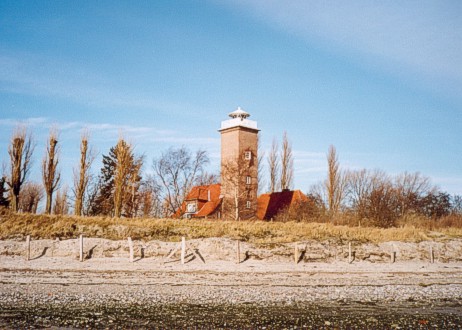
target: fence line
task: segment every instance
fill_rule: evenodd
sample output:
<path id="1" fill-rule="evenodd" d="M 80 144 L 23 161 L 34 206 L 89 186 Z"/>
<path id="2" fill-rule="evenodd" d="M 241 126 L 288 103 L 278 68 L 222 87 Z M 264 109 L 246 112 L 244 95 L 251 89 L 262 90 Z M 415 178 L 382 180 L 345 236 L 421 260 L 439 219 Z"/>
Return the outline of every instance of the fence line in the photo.
<path id="1" fill-rule="evenodd" d="M 180 242 L 170 251 L 163 261 L 164 263 L 171 262 L 172 257 L 180 250 L 180 261 L 183 266 L 186 262 L 187 256 L 186 252 L 190 251 L 194 257 L 205 263 L 204 259 L 197 249 L 192 248 L 187 242 L 185 237 L 182 237 Z M 300 241 L 293 244 L 293 258 L 295 265 L 305 258 L 307 248 L 306 246 L 304 251 L 299 248 Z M 91 250 L 88 254 L 87 258 L 85 258 L 84 251 L 84 235 L 80 234 L 78 238 L 79 261 L 82 262 L 86 259 L 91 258 Z M 24 253 L 26 261 L 37 259 L 39 257 L 31 258 L 31 236 L 27 234 L 24 247 Z M 348 257 L 344 256 L 343 258 L 347 258 L 347 263 L 352 264 L 356 259 L 356 251 L 353 249 L 352 242 L 348 242 Z M 235 240 L 235 259 L 236 264 L 242 263 L 241 254 L 242 253 L 240 240 Z M 132 238 L 128 237 L 127 239 L 129 251 L 129 262 L 131 263 L 135 262 L 134 243 Z M 394 246 L 391 246 L 388 250 L 391 264 L 396 262 L 397 252 Z M 429 248 L 428 260 L 432 265 L 435 261 L 435 252 L 432 244 Z M 54 251 L 56 241 L 53 244 L 52 248 Z M 101 257 L 104 257 L 104 251 L 101 252 Z M 335 255 L 335 260 L 337 260 L 338 251 Z M 46 247 L 41 255 L 45 255 Z M 140 259 L 143 258 L 144 251 L 142 251 L 142 255 Z M 150 244 L 145 244 L 144 249 Z M 104 248 L 104 239 L 103 241 L 103 250 Z M 52 257 L 54 253 L 52 250 Z M 248 259 L 247 250 L 246 252 L 247 257 Z M 188 262 L 192 260 L 191 258 Z"/>

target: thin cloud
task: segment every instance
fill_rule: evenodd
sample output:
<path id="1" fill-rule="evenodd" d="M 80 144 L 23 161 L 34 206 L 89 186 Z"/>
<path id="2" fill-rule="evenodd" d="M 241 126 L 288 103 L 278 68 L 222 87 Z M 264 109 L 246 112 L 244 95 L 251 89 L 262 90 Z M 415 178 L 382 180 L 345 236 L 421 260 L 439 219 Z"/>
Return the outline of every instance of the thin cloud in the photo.
<path id="1" fill-rule="evenodd" d="M 52 121 L 44 117 L 28 118 L 20 121 L 10 118 L 0 119 L 0 126 L 13 127 L 23 124 L 29 127 L 46 130 L 53 126 L 57 127 L 61 131 L 73 132 L 77 133 L 87 129 L 95 139 L 116 139 L 121 135 L 134 140 L 138 141 L 143 145 L 147 144 L 166 143 L 174 145 L 189 145 L 200 146 L 209 145 L 207 146 L 219 145 L 219 139 L 217 138 L 191 136 L 185 135 L 180 131 L 164 129 L 158 129 L 154 127 L 125 125 L 117 125 L 110 123 L 96 123 L 75 121 L 69 122 L 60 122 Z"/>
<path id="2" fill-rule="evenodd" d="M 113 107 L 122 108 L 133 108 L 152 109 L 170 111 L 176 111 L 183 108 L 180 104 L 169 103 L 135 92 L 124 90 L 112 85 L 111 82 L 93 72 L 89 72 L 85 69 L 72 67 L 65 63 L 59 62 L 55 59 L 41 58 L 26 54 L 7 54 L 0 55 L 0 90 L 5 92 L 38 96 L 51 96 L 70 100 L 76 103 L 103 108 Z"/>
<path id="3" fill-rule="evenodd" d="M 355 59 L 362 65 L 366 64 L 393 74 L 417 84 L 424 82 L 427 87 L 443 89 L 458 98 L 462 92 L 462 22 L 460 16 L 462 9 L 462 3 L 455 1 L 409 1 L 405 2 L 375 1 L 315 1 L 297 0 L 289 1 L 261 0 L 230 0 L 226 3 L 284 31 L 298 35 L 311 43 Z"/>

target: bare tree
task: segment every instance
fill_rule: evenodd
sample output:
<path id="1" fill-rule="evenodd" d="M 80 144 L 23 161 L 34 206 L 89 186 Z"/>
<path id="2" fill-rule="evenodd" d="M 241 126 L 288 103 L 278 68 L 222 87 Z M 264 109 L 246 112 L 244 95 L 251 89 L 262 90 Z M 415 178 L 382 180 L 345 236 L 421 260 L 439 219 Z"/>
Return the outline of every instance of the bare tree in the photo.
<path id="1" fill-rule="evenodd" d="M 214 184 L 219 183 L 220 179 L 220 178 L 219 174 L 215 173 L 203 172 L 196 178 L 195 185 L 201 186 Z"/>
<path id="2" fill-rule="evenodd" d="M 205 150 L 199 150 L 193 155 L 185 146 L 178 149 L 170 148 L 166 151 L 158 158 L 153 160 L 152 167 L 156 175 L 156 179 L 162 187 L 166 210 L 166 215 L 174 214 L 181 206 L 186 195 L 191 189 L 197 179 L 203 172 L 205 165 L 209 163 L 209 159 Z"/>
<path id="3" fill-rule="evenodd" d="M 59 215 L 64 215 L 68 214 L 69 210 L 69 206 L 67 201 L 68 195 L 68 188 L 69 187 L 65 186 L 62 188 L 57 190 L 56 196 L 53 208 L 53 213 Z"/>
<path id="4" fill-rule="evenodd" d="M 337 214 L 340 208 L 341 204 L 345 197 L 346 189 L 346 183 L 347 183 L 345 175 L 341 172 L 339 168 L 339 164 L 337 156 L 335 147 L 331 145 L 328 152 L 327 156 L 328 170 L 328 176 L 325 182 L 325 186 L 327 198 L 327 204 L 329 212 L 331 216 Z"/>
<path id="5" fill-rule="evenodd" d="M 23 187 L 20 194 L 19 203 L 19 211 L 27 213 L 37 213 L 38 205 L 42 199 L 44 195 L 43 188 L 40 184 L 33 182 L 27 182 Z"/>
<path id="6" fill-rule="evenodd" d="M 257 171 L 258 191 L 257 193 L 258 195 L 262 193 L 265 185 L 266 185 L 266 182 L 264 174 L 264 163 L 263 161 L 265 156 L 265 152 L 262 150 L 261 143 L 261 135 L 259 135 L 258 138 L 257 154 L 258 156 Z"/>
<path id="7" fill-rule="evenodd" d="M 124 202 L 124 198 L 128 198 L 130 203 L 128 212 L 132 217 L 137 211 L 134 209 L 136 193 L 138 189 L 139 179 L 139 173 L 143 164 L 142 157 L 135 159 L 132 145 L 120 138 L 116 146 L 115 151 L 117 157 L 117 161 L 115 169 L 114 184 L 114 216 L 119 218 L 122 214 L 122 209 Z"/>
<path id="8" fill-rule="evenodd" d="M 140 189 L 140 197 L 141 205 L 140 209 L 142 217 L 161 217 L 163 213 L 161 195 L 161 188 L 159 184 L 155 180 L 152 176 L 148 175 L 147 179 L 143 183 Z"/>
<path id="9" fill-rule="evenodd" d="M 46 196 L 46 202 L 45 213 L 50 215 L 52 207 L 52 199 L 54 191 L 57 189 L 60 181 L 60 173 L 57 168 L 59 161 L 59 153 L 60 149 L 58 145 L 58 134 L 57 130 L 52 128 L 50 131 L 49 138 L 47 143 L 46 152 L 42 164 L 42 175 Z"/>
<path id="10" fill-rule="evenodd" d="M 395 210 L 385 209 L 385 206 L 390 206 L 390 201 L 392 197 L 393 187 L 390 179 L 385 172 L 378 170 L 371 171 L 365 169 L 357 171 L 349 171 L 347 174 L 348 198 L 351 208 L 356 214 L 359 220 L 371 218 L 374 220 L 380 218 L 380 212 L 387 213 L 386 217 L 390 219 L 389 215 Z"/>
<path id="11" fill-rule="evenodd" d="M 413 173 L 406 172 L 396 177 L 395 182 L 395 186 L 399 201 L 400 214 L 404 215 L 409 212 L 413 211 L 414 212 L 418 211 L 419 206 L 419 202 L 422 197 L 427 194 L 436 192 L 436 188 L 431 185 L 429 178 L 422 176 L 419 172 Z"/>
<path id="12" fill-rule="evenodd" d="M 74 214 L 79 216 L 82 215 L 85 193 L 87 189 L 90 178 L 90 168 L 95 158 L 95 154 L 92 149 L 88 147 L 89 134 L 87 130 L 81 135 L 80 154 L 80 163 L 78 169 L 74 168 L 73 175 L 74 173 L 74 186 L 73 191 L 75 198 L 74 210 Z"/>
<path id="13" fill-rule="evenodd" d="M 269 189 L 271 193 L 275 192 L 277 190 L 278 180 L 279 167 L 278 148 L 278 144 L 275 138 L 273 138 L 273 140 L 270 152 L 268 156 L 268 164 L 269 174 L 270 184 Z"/>
<path id="14" fill-rule="evenodd" d="M 25 181 L 30 170 L 34 145 L 32 139 L 31 134 L 27 132 L 27 128 L 23 126 L 18 126 L 13 132 L 10 144 L 8 148 L 8 152 L 10 159 L 10 165 L 11 175 L 6 181 L 10 189 L 10 200 L 13 211 L 17 212 L 19 208 L 19 197 L 21 190 L 21 188 Z"/>
<path id="15" fill-rule="evenodd" d="M 222 171 L 221 175 L 223 181 L 222 192 L 225 196 L 223 201 L 222 208 L 223 214 L 227 215 L 232 214 L 232 218 L 235 220 L 239 220 L 243 218 L 247 218 L 249 216 L 254 215 L 254 210 L 247 208 L 246 202 L 251 199 L 249 194 L 252 190 L 252 184 L 246 184 L 246 179 L 249 174 L 249 167 L 245 160 L 241 159 L 237 161 L 233 160 L 229 160 L 223 163 L 222 164 Z M 232 201 L 228 200 L 232 198 Z"/>
<path id="16" fill-rule="evenodd" d="M 95 206 L 97 202 L 98 194 L 101 188 L 101 179 L 100 177 L 96 177 L 90 176 L 87 189 L 85 195 L 82 213 L 85 216 L 95 215 L 96 213 L 94 209 Z"/>
<path id="17" fill-rule="evenodd" d="M 288 139 L 287 132 L 284 132 L 283 137 L 282 143 L 281 158 L 281 171 L 280 182 L 281 190 L 286 190 L 291 188 L 293 184 L 293 176 L 294 172 L 293 167 L 293 161 L 292 148 L 291 144 Z"/>

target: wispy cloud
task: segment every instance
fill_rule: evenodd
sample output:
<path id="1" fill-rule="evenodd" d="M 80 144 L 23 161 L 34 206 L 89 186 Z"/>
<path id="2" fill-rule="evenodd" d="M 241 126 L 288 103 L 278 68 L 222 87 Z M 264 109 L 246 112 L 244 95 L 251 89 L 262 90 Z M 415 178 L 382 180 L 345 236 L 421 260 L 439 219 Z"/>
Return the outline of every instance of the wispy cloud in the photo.
<path id="1" fill-rule="evenodd" d="M 156 99 L 144 94 L 120 88 L 104 77 L 86 69 L 50 58 L 45 58 L 25 53 L 8 53 L 0 48 L 0 91 L 37 96 L 45 96 L 66 99 L 79 104 L 102 108 L 136 108 L 175 111 L 182 108 L 182 105 Z"/>
<path id="2" fill-rule="evenodd" d="M 296 0 L 288 1 L 266 0 L 228 0 L 226 3 L 287 32 L 296 34 L 317 45 L 356 58 L 361 64 L 372 65 L 418 83 L 423 79 L 428 87 L 443 88 L 454 96 L 462 95 L 462 22 L 460 18 L 462 11 L 462 3 L 458 1 L 407 1 L 403 2 L 383 1 L 318 1 Z"/>
<path id="3" fill-rule="evenodd" d="M 27 118 L 20 121 L 10 118 L 0 119 L 0 126 L 11 128 L 23 124 L 34 129 L 41 130 L 46 132 L 52 126 L 67 134 L 78 134 L 83 130 L 88 130 L 92 136 L 98 139 L 117 139 L 120 135 L 141 145 L 154 144 L 182 145 L 200 147 L 219 145 L 219 138 L 213 138 L 205 136 L 191 136 L 186 134 L 181 131 L 162 129 L 146 126 L 121 125 L 117 125 L 109 123 L 98 123 L 74 121 L 68 122 L 57 122 L 45 117 L 40 117 L 36 118 Z"/>

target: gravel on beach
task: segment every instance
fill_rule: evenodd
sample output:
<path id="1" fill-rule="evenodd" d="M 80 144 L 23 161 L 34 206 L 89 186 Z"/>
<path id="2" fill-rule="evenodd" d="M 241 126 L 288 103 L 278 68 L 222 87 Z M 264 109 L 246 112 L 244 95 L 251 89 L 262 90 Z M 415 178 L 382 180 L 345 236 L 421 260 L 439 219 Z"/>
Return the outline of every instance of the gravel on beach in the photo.
<path id="1" fill-rule="evenodd" d="M 462 263 L 431 264 L 422 262 L 386 264 L 374 264 L 363 262 L 349 264 L 344 262 L 326 263 L 273 263 L 251 260 L 238 265 L 232 262 L 218 261 L 203 263 L 194 259 L 184 266 L 175 261 L 165 264 L 157 260 L 143 259 L 131 264 L 124 258 L 93 258 L 82 263 L 70 257 L 41 258 L 28 262 L 19 257 L 0 256 L 0 328 L 121 328 L 161 329 L 165 328 L 224 329 L 310 329 L 419 328 L 458 329 L 462 324 Z"/>

